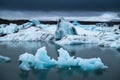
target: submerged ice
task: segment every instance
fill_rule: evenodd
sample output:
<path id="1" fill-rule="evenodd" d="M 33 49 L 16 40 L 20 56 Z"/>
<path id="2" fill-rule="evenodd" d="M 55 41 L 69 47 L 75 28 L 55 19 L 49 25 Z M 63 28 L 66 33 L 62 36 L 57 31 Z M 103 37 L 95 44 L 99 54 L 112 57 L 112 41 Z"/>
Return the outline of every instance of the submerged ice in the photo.
<path id="1" fill-rule="evenodd" d="M 9 57 L 7 57 L 0 55 L 0 63 L 3 62 L 7 62 L 11 60 Z"/>
<path id="2" fill-rule="evenodd" d="M 20 68 L 20 69 L 28 71 L 32 68 L 37 69 L 44 69 L 56 66 L 56 67 L 61 68 L 67 68 L 78 67 L 84 71 L 93 70 L 103 69 L 108 68 L 108 67 L 103 64 L 100 58 L 82 59 L 84 58 L 79 57 L 75 58 L 74 56 L 71 57 L 67 51 L 62 48 L 59 49 L 58 52 L 59 53 L 58 60 L 56 60 L 52 58 L 51 58 L 47 55 L 47 51 L 45 47 L 41 47 L 43 48 L 38 49 L 35 55 L 35 56 L 31 54 L 27 53 L 25 53 L 19 56 L 19 61 L 21 61 Z"/>

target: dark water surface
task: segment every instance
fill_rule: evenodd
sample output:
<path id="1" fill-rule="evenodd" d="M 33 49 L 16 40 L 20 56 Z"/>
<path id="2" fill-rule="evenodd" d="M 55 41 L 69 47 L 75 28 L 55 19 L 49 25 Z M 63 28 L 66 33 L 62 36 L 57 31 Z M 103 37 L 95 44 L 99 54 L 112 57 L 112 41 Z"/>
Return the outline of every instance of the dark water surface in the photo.
<path id="1" fill-rule="evenodd" d="M 88 58 L 99 57 L 101 58 L 103 63 L 109 67 L 107 70 L 103 71 L 85 72 L 82 71 L 77 68 L 69 70 L 67 69 L 60 69 L 56 68 L 41 70 L 33 70 L 33 69 L 29 72 L 24 72 L 19 69 L 19 64 L 18 59 L 20 54 L 22 54 L 26 52 L 28 52 L 32 54 L 35 54 L 38 48 L 43 47 L 41 46 L 46 46 L 48 53 L 48 55 L 56 59 L 57 59 L 58 54 L 57 49 L 61 48 L 61 46 L 55 45 L 54 43 L 48 42 L 0 42 L 0 55 L 7 56 L 11 58 L 12 59 L 11 62 L 7 63 L 0 63 L 0 80 L 120 80 L 120 53 L 117 51 L 113 49 L 103 48 L 101 48 L 95 45 L 86 44 L 78 45 L 74 45 L 72 46 L 68 45 L 63 47 L 65 49 L 69 52 L 72 57 L 73 55 L 77 57 Z"/>

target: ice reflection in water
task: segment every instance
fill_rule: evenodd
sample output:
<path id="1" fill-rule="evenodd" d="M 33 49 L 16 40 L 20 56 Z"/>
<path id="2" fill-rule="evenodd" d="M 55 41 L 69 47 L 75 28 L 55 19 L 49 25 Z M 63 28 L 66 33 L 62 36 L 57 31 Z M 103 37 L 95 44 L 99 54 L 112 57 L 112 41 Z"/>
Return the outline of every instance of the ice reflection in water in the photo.
<path id="1" fill-rule="evenodd" d="M 10 80 L 8 79 L 15 80 L 89 80 L 109 80 L 120 80 L 120 75 L 119 77 L 120 72 L 120 68 L 119 70 L 120 64 L 120 58 L 116 57 L 117 51 L 113 49 L 102 49 L 96 45 L 87 44 L 75 45 L 70 45 L 60 46 L 55 44 L 51 42 L 0 42 L 0 54 L 6 56 L 10 57 L 12 60 L 10 63 L 0 64 L 0 80 Z M 91 71 L 85 72 L 77 68 L 67 69 L 60 69 L 54 68 L 42 70 L 33 70 L 33 68 L 30 72 L 26 72 L 20 71 L 19 66 L 18 59 L 19 55 L 24 53 L 27 52 L 32 53 L 30 54 L 35 54 L 37 50 L 38 49 L 43 46 L 46 46 L 47 52 L 48 50 L 48 55 L 56 59 L 57 59 L 58 54 L 57 50 L 61 48 L 61 47 L 65 49 L 69 52 L 72 57 L 73 55 L 77 57 L 87 58 L 100 57 L 105 65 L 109 66 L 108 70 L 106 71 L 102 71 L 100 70 L 92 72 Z"/>

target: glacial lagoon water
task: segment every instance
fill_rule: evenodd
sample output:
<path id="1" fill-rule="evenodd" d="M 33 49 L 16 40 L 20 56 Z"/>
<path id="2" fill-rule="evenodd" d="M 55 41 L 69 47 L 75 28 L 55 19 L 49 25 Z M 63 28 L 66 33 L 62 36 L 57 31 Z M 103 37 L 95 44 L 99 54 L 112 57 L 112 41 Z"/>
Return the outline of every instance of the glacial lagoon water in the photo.
<path id="1" fill-rule="evenodd" d="M 0 42 L 0 55 L 6 56 L 11 58 L 12 59 L 11 62 L 4 63 L 0 63 L 0 80 L 120 80 L 120 52 L 114 49 L 106 48 L 101 48 L 96 45 L 90 44 L 69 45 L 61 46 L 55 44 L 51 42 Z M 101 58 L 103 63 L 109 67 L 109 68 L 103 71 L 104 70 L 94 71 L 90 71 L 86 72 L 79 69 L 80 68 L 66 69 L 61 69 L 55 68 L 40 70 L 32 70 L 28 72 L 21 71 L 19 68 L 19 64 L 18 59 L 19 55 L 24 53 L 27 52 L 32 53 L 30 54 L 35 54 L 38 48 L 45 46 L 46 46 L 47 52 L 48 50 L 48 55 L 56 59 L 57 59 L 58 54 L 57 50 L 62 47 L 63 48 L 67 50 L 70 54 L 72 56 L 74 55 L 75 57 L 90 58 L 99 57 Z"/>

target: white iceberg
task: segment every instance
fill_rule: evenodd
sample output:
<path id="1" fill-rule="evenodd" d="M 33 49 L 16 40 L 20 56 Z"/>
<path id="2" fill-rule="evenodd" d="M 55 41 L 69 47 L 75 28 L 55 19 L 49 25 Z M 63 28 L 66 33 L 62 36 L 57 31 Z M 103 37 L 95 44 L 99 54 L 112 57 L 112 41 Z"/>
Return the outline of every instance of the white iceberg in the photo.
<path id="1" fill-rule="evenodd" d="M 0 41 L 47 41 L 52 39 L 53 38 L 53 34 L 52 34 L 47 31 L 34 27 L 31 27 L 26 29 L 20 30 L 20 31 L 16 33 L 12 33 L 2 37 L 0 37 Z"/>
<path id="2" fill-rule="evenodd" d="M 7 62 L 11 60 L 9 57 L 7 57 L 0 55 L 0 62 Z"/>
<path id="3" fill-rule="evenodd" d="M 0 25 L 0 35 L 4 35 L 17 32 L 18 30 L 18 28 L 16 24 L 9 23 L 11 24 L 7 25 Z"/>

